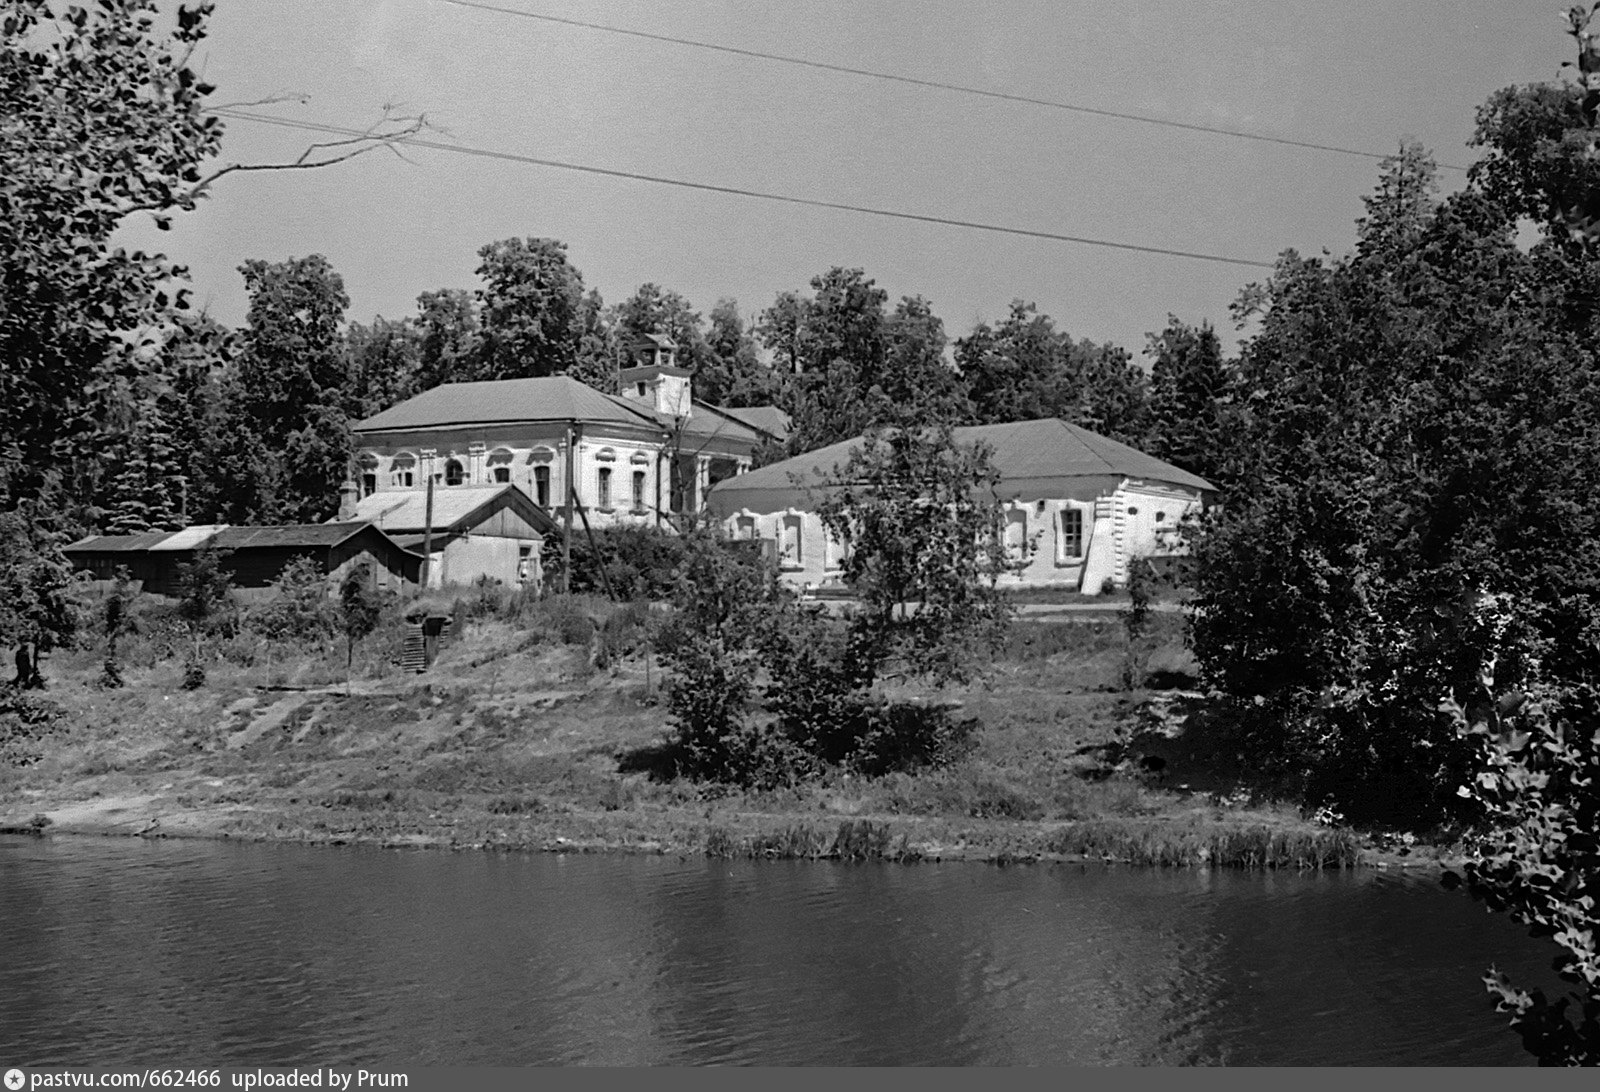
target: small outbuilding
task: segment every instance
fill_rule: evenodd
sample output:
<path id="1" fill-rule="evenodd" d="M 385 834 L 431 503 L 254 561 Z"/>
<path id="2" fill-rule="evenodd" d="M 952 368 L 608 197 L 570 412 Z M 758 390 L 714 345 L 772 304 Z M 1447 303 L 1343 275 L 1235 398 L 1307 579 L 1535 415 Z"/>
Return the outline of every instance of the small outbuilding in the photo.
<path id="1" fill-rule="evenodd" d="M 552 517 L 514 484 L 484 486 L 465 486 L 434 490 L 430 510 L 427 490 L 383 490 L 346 506 L 347 517 L 370 522 L 420 557 L 425 548 L 429 555 L 427 586 L 470 585 L 486 577 L 511 587 L 540 584 L 543 536 L 558 529 Z"/>
<path id="2" fill-rule="evenodd" d="M 208 525 L 122 536 L 91 536 L 65 548 L 64 553 L 78 571 L 86 573 L 96 582 L 112 581 L 118 568 L 125 568 L 146 593 L 169 595 L 181 594 L 182 566 L 193 562 L 200 550 L 213 549 L 223 552 L 221 567 L 230 574 L 235 588 L 247 591 L 270 588 L 293 561 L 308 557 L 330 581 L 330 588 L 361 563 L 367 563 L 372 587 L 398 589 L 417 583 L 422 558 L 367 521 L 341 523 L 250 527 Z"/>

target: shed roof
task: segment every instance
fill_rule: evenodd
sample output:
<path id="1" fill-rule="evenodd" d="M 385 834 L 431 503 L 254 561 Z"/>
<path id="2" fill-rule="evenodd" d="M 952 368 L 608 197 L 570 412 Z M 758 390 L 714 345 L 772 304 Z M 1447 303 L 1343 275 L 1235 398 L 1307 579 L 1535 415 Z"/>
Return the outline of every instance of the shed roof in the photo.
<path id="1" fill-rule="evenodd" d="M 229 525 L 220 524 L 216 525 L 193 525 L 167 535 L 158 543 L 150 545 L 149 549 L 163 551 L 190 551 L 200 549 L 218 534 L 228 529 Z"/>
<path id="2" fill-rule="evenodd" d="M 993 447 L 992 462 L 1001 475 L 1000 492 L 1003 497 L 1077 497 L 1084 500 L 1116 487 L 1126 478 L 1155 482 L 1208 493 L 1216 488 L 1204 479 L 1122 443 L 1052 417 L 1034 420 L 954 429 L 954 441 L 965 446 L 983 441 Z M 816 484 L 846 462 L 862 441 L 857 437 L 721 481 L 708 492 L 708 502 L 714 513 L 725 517 L 740 511 L 769 512 L 806 504 L 805 483 Z"/>
<path id="3" fill-rule="evenodd" d="M 575 421 L 654 426 L 657 422 L 640 408 L 633 407 L 620 399 L 606 395 L 570 377 L 558 376 L 441 384 L 351 426 L 356 434 L 380 431 L 523 422 Z"/>
<path id="4" fill-rule="evenodd" d="M 156 531 L 124 536 L 90 536 L 64 549 L 70 554 L 192 551 L 208 546 L 224 550 L 260 548 L 294 548 L 315 547 L 330 548 L 368 530 L 383 535 L 382 530 L 369 521 L 363 519 L 321 524 L 254 526 L 201 525 L 174 532 Z"/>
<path id="5" fill-rule="evenodd" d="M 285 548 L 312 547 L 331 548 L 373 526 L 365 520 L 314 524 L 229 527 L 217 533 L 210 543 L 218 549 L 234 550 L 256 548 Z"/>
<path id="6" fill-rule="evenodd" d="M 170 531 L 152 531 L 137 534 L 109 536 L 105 535 L 88 536 L 64 548 L 64 554 L 104 552 L 106 553 L 143 551 L 175 534 Z"/>

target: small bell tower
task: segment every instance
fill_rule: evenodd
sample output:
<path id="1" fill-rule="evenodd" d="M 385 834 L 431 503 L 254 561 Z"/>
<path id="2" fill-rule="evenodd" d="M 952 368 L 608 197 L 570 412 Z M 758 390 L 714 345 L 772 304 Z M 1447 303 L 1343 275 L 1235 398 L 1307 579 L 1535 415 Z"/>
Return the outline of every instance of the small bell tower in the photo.
<path id="1" fill-rule="evenodd" d="M 643 404 L 655 411 L 676 418 L 688 418 L 692 412 L 691 372 L 678 366 L 676 360 L 677 344 L 661 333 L 642 336 L 628 347 L 629 366 L 619 369 L 618 382 L 621 396 Z"/>

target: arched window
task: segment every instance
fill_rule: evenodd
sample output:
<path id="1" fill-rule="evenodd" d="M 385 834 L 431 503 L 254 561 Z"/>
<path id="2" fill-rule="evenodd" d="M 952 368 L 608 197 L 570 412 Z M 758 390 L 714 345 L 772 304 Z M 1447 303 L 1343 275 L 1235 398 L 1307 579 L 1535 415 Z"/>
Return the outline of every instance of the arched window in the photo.
<path id="1" fill-rule="evenodd" d="M 548 508 L 550 504 L 550 467 L 546 465 L 537 465 L 534 470 L 535 502 L 542 508 Z"/>
<path id="2" fill-rule="evenodd" d="M 377 491 L 378 471 L 379 461 L 376 455 L 370 451 L 361 453 L 358 459 L 360 493 L 360 497 L 364 498 L 371 495 Z"/>
<path id="3" fill-rule="evenodd" d="M 458 486 L 464 483 L 464 470 L 460 461 L 454 458 L 449 458 L 445 464 L 445 485 L 450 486 Z"/>
<path id="4" fill-rule="evenodd" d="M 415 486 L 416 457 L 409 452 L 402 452 L 393 457 L 390 465 L 391 485 L 395 487 L 407 488 Z"/>
<path id="5" fill-rule="evenodd" d="M 634 512 L 643 512 L 646 508 L 646 473 L 642 470 L 634 470 L 632 477 L 632 505 Z"/>
<path id="6" fill-rule="evenodd" d="M 754 540 L 757 536 L 757 518 L 752 514 L 742 514 L 736 518 L 736 530 L 735 537 L 744 540 Z"/>
<path id="7" fill-rule="evenodd" d="M 608 467 L 601 467 L 598 471 L 598 508 L 604 511 L 609 511 L 612 507 L 612 497 L 611 488 L 612 470 Z"/>
<path id="8" fill-rule="evenodd" d="M 511 479 L 511 465 L 515 455 L 507 448 L 497 448 L 488 455 L 486 462 L 490 478 L 494 483 L 509 483 Z"/>
<path id="9" fill-rule="evenodd" d="M 780 558 L 783 565 L 798 568 L 803 566 L 802 545 L 803 533 L 803 518 L 799 513 L 791 512 L 782 518 L 779 528 L 779 544 Z"/>

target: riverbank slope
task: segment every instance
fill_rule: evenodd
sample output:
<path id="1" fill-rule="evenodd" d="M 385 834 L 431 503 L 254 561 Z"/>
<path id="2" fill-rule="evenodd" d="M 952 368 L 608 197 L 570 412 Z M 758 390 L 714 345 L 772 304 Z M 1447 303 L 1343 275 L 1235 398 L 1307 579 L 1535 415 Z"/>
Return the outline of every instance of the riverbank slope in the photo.
<path id="1" fill-rule="evenodd" d="M 661 672 L 645 647 L 607 647 L 602 606 L 592 605 L 595 625 L 546 629 L 491 617 L 477 620 L 421 675 L 373 662 L 344 683 L 342 649 L 326 648 L 261 666 L 212 666 L 204 686 L 185 691 L 181 663 L 164 661 L 126 668 L 124 689 L 101 690 L 93 653 L 57 658 L 45 697 L 63 710 L 60 720 L 9 742 L 0 776 L 0 826 L 9 830 L 397 845 L 901 859 L 1106 859 L 1145 863 L 1347 867 L 1363 857 L 1360 841 L 1251 794 L 1248 763 L 1207 740 L 1199 696 L 1179 689 L 1122 691 L 1123 635 L 1113 616 L 1015 622 L 1010 646 L 980 685 L 928 697 L 956 701 L 979 722 L 973 754 L 946 769 L 860 780 L 844 775 L 770 792 L 729 791 L 673 777 L 659 762 L 668 727 L 660 698 Z M 1190 670 L 1175 617 L 1165 618 L 1149 663 L 1153 681 L 1182 684 Z"/>

